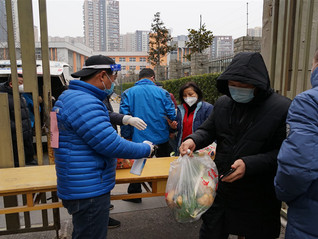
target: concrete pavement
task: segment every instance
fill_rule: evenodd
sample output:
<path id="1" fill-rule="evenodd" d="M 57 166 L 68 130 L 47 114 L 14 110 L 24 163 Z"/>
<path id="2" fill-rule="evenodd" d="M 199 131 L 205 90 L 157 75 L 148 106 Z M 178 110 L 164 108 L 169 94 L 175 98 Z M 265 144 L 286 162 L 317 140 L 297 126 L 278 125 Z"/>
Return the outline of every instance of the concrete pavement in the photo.
<path id="1" fill-rule="evenodd" d="M 108 238 L 112 239 L 187 239 L 198 238 L 201 222 L 200 220 L 192 223 L 187 223 L 183 224 L 176 222 L 170 210 L 166 205 L 164 197 L 155 197 L 151 198 L 143 198 L 142 204 L 137 204 L 120 200 L 112 201 L 114 209 L 110 211 L 111 217 L 122 222 L 120 228 L 110 229 L 108 232 Z M 0 236 L 1 239 L 56 239 L 56 235 L 55 231 L 47 231 L 43 232 L 30 233 L 14 235 Z M 61 208 L 61 229 L 59 232 L 60 239 L 71 239 L 72 227 L 71 217 L 64 208 Z M 125 193 L 129 184 L 123 184 L 121 185 L 116 185 L 112 193 L 113 194 Z M 284 239 L 284 227 L 282 227 L 282 231 L 280 239 Z M 236 239 L 236 236 L 230 236 L 229 239 Z"/>

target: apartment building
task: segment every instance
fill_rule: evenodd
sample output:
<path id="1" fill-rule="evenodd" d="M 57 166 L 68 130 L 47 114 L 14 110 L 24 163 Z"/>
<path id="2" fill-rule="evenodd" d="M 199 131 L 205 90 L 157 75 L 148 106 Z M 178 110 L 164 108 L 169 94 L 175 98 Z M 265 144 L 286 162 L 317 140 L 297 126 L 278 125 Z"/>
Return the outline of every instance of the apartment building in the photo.
<path id="1" fill-rule="evenodd" d="M 119 1 L 115 0 L 85 0 L 83 6 L 83 11 L 84 32 L 85 44 L 89 47 L 96 51 L 119 51 L 120 44 L 119 23 Z"/>

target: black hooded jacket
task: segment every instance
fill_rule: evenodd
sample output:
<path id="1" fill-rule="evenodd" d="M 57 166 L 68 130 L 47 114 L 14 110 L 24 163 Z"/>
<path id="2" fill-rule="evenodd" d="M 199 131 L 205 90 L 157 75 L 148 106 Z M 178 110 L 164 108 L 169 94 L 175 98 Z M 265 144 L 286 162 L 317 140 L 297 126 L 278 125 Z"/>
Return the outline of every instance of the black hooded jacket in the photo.
<path id="1" fill-rule="evenodd" d="M 20 101 L 21 111 L 22 125 L 25 156 L 25 162 L 28 163 L 32 161 L 33 159 L 33 132 L 30 119 L 29 116 L 29 112 L 25 98 L 20 94 Z M 7 93 L 8 95 L 9 108 L 11 128 L 12 141 L 13 145 L 13 150 L 14 156 L 15 166 L 18 166 L 17 140 L 16 137 L 16 129 L 14 109 L 13 95 L 12 88 L 10 87 L 8 81 L 4 83 L 0 84 L 0 92 Z"/>
<path id="2" fill-rule="evenodd" d="M 238 235 L 247 235 L 246 232 L 254 231 L 268 236 L 268 238 L 278 237 L 280 229 L 280 202 L 276 199 L 273 182 L 277 167 L 277 154 L 286 135 L 285 121 L 290 103 L 289 99 L 275 93 L 271 90 L 268 73 L 262 57 L 259 53 L 239 53 L 234 58 L 231 64 L 217 80 L 217 88 L 223 95 L 215 103 L 213 111 L 205 122 L 200 126 L 196 132 L 188 137 L 193 139 L 197 149 L 203 148 L 216 140 L 217 144 L 215 161 L 220 175 L 228 171 L 235 160 L 242 159 L 246 167 L 245 175 L 240 179 L 232 183 L 219 182 L 217 197 L 225 204 L 227 226 L 230 233 Z M 229 80 L 256 85 L 255 95 L 252 101 L 244 104 L 235 102 L 230 96 L 228 85 Z M 209 217 L 209 210 L 203 217 Z"/>

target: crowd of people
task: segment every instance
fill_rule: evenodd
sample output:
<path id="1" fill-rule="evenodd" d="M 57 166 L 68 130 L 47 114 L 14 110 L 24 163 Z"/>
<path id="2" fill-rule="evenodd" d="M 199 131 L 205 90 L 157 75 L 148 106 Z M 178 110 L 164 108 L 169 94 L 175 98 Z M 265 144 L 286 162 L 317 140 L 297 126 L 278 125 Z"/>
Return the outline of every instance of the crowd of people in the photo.
<path id="1" fill-rule="evenodd" d="M 179 89 L 179 106 L 174 101 L 174 96 L 156 83 L 155 71 L 147 68 L 140 71 L 138 80 L 135 85 L 122 93 L 119 112 L 114 112 L 109 100 L 113 91 L 120 65 L 107 56 L 97 55 L 88 58 L 81 70 L 71 75 L 79 80 L 70 81 L 69 88 L 60 95 L 52 111 L 57 115 L 59 134 L 59 147 L 54 149 L 57 178 L 57 192 L 65 207 L 72 216 L 73 228 L 73 238 L 106 238 L 108 228 L 119 226 L 120 222 L 109 217 L 109 210 L 113 207 L 110 202 L 110 192 L 115 186 L 116 158 L 168 157 L 173 151 L 178 155 L 192 155 L 194 151 L 205 147 L 214 142 L 217 144 L 215 162 L 220 176 L 225 175 L 219 182 L 215 200 L 211 207 L 203 215 L 199 238 L 227 239 L 230 234 L 245 237 L 245 239 L 273 239 L 279 237 L 281 228 L 280 216 L 281 200 L 288 204 L 288 221 L 285 238 L 318 238 L 318 229 L 316 225 L 318 218 L 318 161 L 316 157 L 318 122 L 318 49 L 313 58 L 311 80 L 313 88 L 298 95 L 293 101 L 276 93 L 270 86 L 270 81 L 267 69 L 261 54 L 254 52 L 245 52 L 237 54 L 227 68 L 217 79 L 217 89 L 222 94 L 213 105 L 205 101 L 202 91 L 195 82 L 188 82 Z M 12 92 L 10 81 L 0 86 L 0 90 L 8 93 L 10 106 L 12 101 Z M 129 184 L 128 193 L 141 193 L 142 189 L 139 183 Z M 27 106 L 21 98 L 22 119 L 27 118 Z M 143 203 L 141 198 L 126 200 L 133 203 Z M 121 128 L 121 136 L 117 131 L 118 124 Z M 25 124 L 30 125 L 30 120 L 24 120 Z M 19 162 L 15 159 L 16 167 Z"/>

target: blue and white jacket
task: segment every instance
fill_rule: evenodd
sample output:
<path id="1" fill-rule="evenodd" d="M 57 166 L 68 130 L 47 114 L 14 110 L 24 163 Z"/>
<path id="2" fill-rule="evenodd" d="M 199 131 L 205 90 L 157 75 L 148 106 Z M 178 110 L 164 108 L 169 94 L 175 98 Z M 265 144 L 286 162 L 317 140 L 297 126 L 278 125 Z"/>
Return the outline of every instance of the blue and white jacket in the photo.
<path id="1" fill-rule="evenodd" d="M 198 102 L 194 113 L 192 127 L 192 132 L 194 133 L 197 129 L 208 117 L 212 111 L 213 109 L 213 105 L 207 102 L 201 101 L 199 102 Z M 179 148 L 181 144 L 181 142 L 183 131 L 183 123 L 185 112 L 186 111 L 183 105 L 183 104 L 179 105 L 178 104 L 177 119 L 177 124 L 178 122 L 177 130 L 177 138 L 176 136 L 177 144 L 177 148 Z"/>
<path id="2" fill-rule="evenodd" d="M 133 142 L 142 142 L 146 140 L 150 141 L 158 145 L 169 141 L 169 126 L 165 117 L 166 117 L 173 121 L 176 117 L 175 108 L 169 93 L 165 90 L 158 87 L 150 79 L 142 79 L 135 83 L 135 86 L 128 89 L 122 94 L 119 113 L 141 118 L 147 124 L 147 128 L 141 131 L 128 125 L 121 126 L 121 135 L 127 139 L 132 139 Z"/>
<path id="3" fill-rule="evenodd" d="M 115 184 L 115 178 L 116 158 L 140 158 L 147 157 L 150 153 L 150 147 L 146 144 L 139 144 L 127 141 L 120 137 L 113 128 L 109 120 L 109 115 L 103 100 L 106 96 L 105 92 L 90 84 L 79 80 L 72 80 L 68 89 L 61 94 L 53 109 L 57 114 L 59 134 L 59 148 L 54 149 L 57 178 L 57 183 L 58 197 L 65 200 L 84 199 L 102 195 L 111 191 Z"/>
<path id="4" fill-rule="evenodd" d="M 274 180 L 277 197 L 288 204 L 288 220 L 286 232 L 286 238 L 301 239 L 305 238 L 310 239 L 318 239 L 318 68 L 316 68 L 312 74 L 311 81 L 313 88 L 302 93 L 296 96 L 292 102 L 287 117 L 288 133 L 288 137 L 283 143 L 278 156 L 278 167 L 276 176 Z"/>

